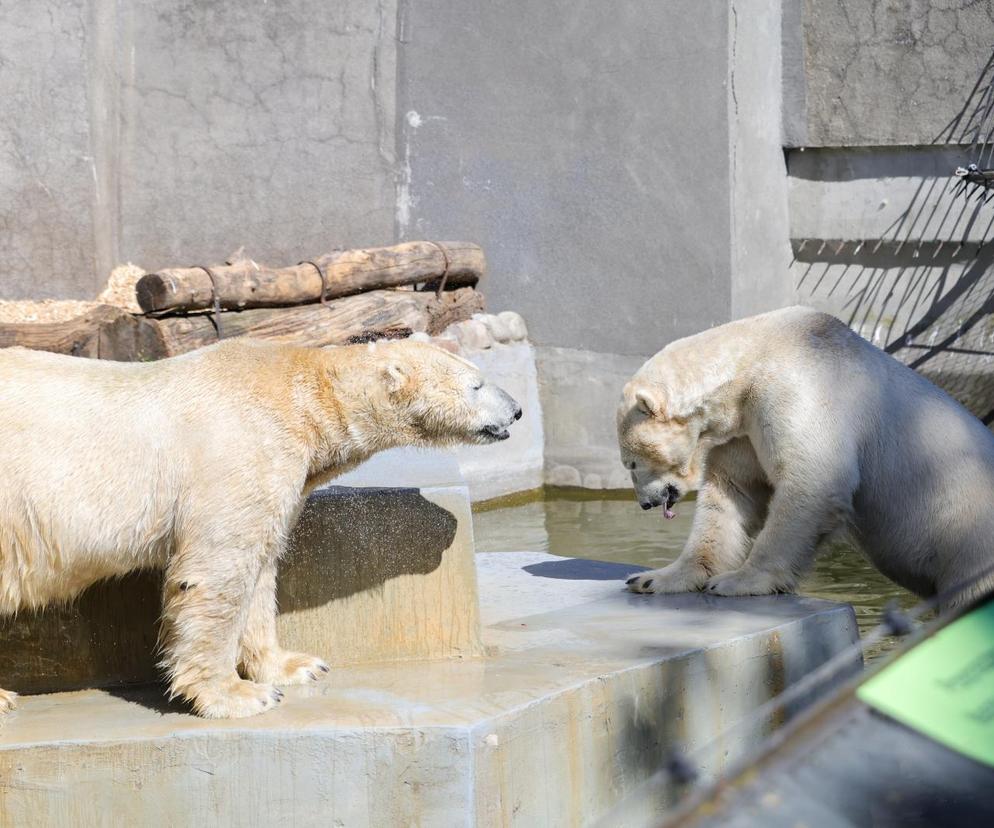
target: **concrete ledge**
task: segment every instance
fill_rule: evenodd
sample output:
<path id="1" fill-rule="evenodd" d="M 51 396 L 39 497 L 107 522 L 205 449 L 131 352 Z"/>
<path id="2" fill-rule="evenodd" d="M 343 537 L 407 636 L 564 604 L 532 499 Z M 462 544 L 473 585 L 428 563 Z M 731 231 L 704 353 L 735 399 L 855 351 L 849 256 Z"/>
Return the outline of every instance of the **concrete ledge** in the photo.
<path id="1" fill-rule="evenodd" d="M 642 783 L 662 767 L 675 743 L 693 748 L 711 740 L 790 683 L 857 639 L 852 608 L 796 597 L 724 599 L 701 595 L 637 596 L 624 592 L 618 579 L 629 567 L 595 565 L 534 553 L 477 555 L 487 658 L 358 666 L 338 669 L 320 686 L 290 689 L 282 709 L 254 719 L 220 722 L 200 720 L 165 704 L 157 690 L 89 691 L 28 698 L 0 732 L 0 814 L 11 824 L 106 824 L 111 817 L 121 824 L 342 825 L 563 825 L 589 823 L 641 789 Z M 780 721 L 757 722 L 721 740 L 703 771 L 713 774 Z M 652 823 L 672 803 L 672 790 L 641 798 L 628 824 Z"/>
<path id="2" fill-rule="evenodd" d="M 312 493 L 296 527 L 279 576 L 280 636 L 285 647 L 311 652 L 336 665 L 368 661 L 479 655 L 481 651 L 474 565 L 471 515 L 467 489 L 460 484 L 423 488 L 329 488 Z M 146 572 L 95 585 L 69 606 L 0 619 L 0 688 L 26 693 L 124 685 L 159 681 L 155 652 L 160 608 L 160 573 Z"/>
<path id="3" fill-rule="evenodd" d="M 472 519 L 467 491 L 460 486 L 415 489 L 330 487 L 313 493 L 291 537 L 290 552 L 280 572 L 278 630 L 283 647 L 319 655 L 332 665 L 407 659 L 481 655 L 482 650 L 473 552 Z"/>

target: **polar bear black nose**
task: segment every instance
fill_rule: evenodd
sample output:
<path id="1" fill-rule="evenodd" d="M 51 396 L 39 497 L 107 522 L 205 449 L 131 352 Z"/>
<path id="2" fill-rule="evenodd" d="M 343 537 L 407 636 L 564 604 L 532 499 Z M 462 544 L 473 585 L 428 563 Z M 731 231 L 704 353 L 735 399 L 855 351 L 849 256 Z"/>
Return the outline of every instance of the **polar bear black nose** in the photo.
<path id="1" fill-rule="evenodd" d="M 514 419 L 515 421 L 520 420 L 523 414 L 522 410 L 520 406 L 518 406 L 514 414 Z"/>
<path id="2" fill-rule="evenodd" d="M 652 509 L 655 504 L 651 502 L 644 501 L 639 504 L 643 510 L 648 510 Z"/>

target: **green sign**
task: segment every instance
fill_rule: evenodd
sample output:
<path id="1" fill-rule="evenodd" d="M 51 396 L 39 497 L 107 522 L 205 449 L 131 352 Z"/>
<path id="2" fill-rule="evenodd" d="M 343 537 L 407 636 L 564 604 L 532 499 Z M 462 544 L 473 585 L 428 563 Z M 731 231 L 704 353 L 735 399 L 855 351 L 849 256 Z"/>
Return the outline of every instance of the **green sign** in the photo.
<path id="1" fill-rule="evenodd" d="M 865 703 L 954 750 L 994 767 L 994 600 L 946 626 L 858 687 L 857 695 Z"/>

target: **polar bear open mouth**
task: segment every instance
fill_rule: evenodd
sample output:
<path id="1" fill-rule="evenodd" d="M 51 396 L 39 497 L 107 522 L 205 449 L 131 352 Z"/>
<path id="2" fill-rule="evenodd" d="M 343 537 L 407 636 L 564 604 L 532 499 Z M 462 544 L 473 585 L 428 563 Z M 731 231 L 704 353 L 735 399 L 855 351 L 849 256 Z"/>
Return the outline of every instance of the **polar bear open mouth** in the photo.
<path id="1" fill-rule="evenodd" d="M 668 485 L 666 489 L 666 499 L 663 507 L 664 517 L 668 520 L 675 518 L 675 513 L 672 508 L 679 499 L 680 495 L 679 491 L 673 485 Z"/>

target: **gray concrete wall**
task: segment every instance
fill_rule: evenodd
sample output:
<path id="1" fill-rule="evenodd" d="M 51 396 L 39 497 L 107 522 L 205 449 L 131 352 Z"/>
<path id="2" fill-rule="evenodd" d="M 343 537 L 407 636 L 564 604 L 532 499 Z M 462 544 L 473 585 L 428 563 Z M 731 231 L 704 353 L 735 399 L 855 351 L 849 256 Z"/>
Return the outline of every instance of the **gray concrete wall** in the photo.
<path id="1" fill-rule="evenodd" d="M 207 4 L 190 0 L 160 5 L 84 0 L 66 3 L 0 4 L 0 101 L 0 298 L 43 297 L 87 298 L 96 294 L 114 264 L 130 259 L 148 270 L 167 265 L 220 261 L 242 244 L 253 257 L 278 263 L 292 262 L 339 245 L 387 243 L 393 239 L 396 4 L 391 0 L 326 3 L 308 0 L 251 5 L 228 0 Z"/>
<path id="2" fill-rule="evenodd" d="M 936 142 L 971 142 L 973 130 L 963 110 L 963 100 L 987 66 L 994 41 L 994 4 L 987 2 L 936 3 L 931 0 L 833 0 L 786 0 L 790 5 L 783 28 L 787 47 L 790 109 L 784 125 L 789 144 L 796 146 L 924 145 Z M 803 59 L 803 73 L 796 70 Z"/>
<path id="3" fill-rule="evenodd" d="M 839 316 L 863 336 L 916 369 L 957 398 L 986 423 L 994 423 L 994 327 L 991 323 L 994 291 L 994 252 L 989 243 L 994 234 L 994 203 L 960 191 L 951 173 L 957 165 L 978 159 L 978 151 L 967 146 L 810 149 L 790 154 L 790 222 L 795 257 L 791 271 L 799 300 Z"/>
<path id="4" fill-rule="evenodd" d="M 787 275 L 791 257 L 789 241 L 786 163 L 781 147 L 782 103 L 781 3 L 776 0 L 730 0 L 729 82 L 728 109 L 731 199 L 730 204 L 730 318 L 735 319 L 790 305 L 793 291 Z"/>
<path id="5" fill-rule="evenodd" d="M 727 319 L 729 312 L 728 9 L 725 3 L 679 2 L 606 4 L 590 0 L 518 3 L 471 0 L 456 4 L 436 1 L 405 4 L 399 67 L 401 194 L 398 224 L 401 237 L 470 237 L 486 249 L 492 275 L 485 287 L 493 309 L 515 308 L 526 315 L 534 342 L 593 351 L 644 354 L 658 343 Z"/>

